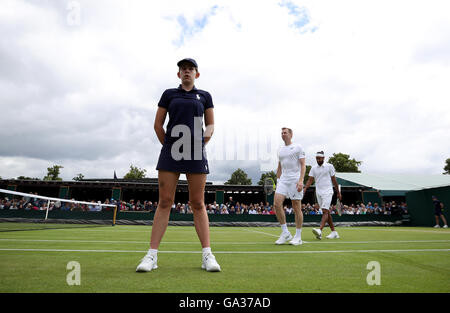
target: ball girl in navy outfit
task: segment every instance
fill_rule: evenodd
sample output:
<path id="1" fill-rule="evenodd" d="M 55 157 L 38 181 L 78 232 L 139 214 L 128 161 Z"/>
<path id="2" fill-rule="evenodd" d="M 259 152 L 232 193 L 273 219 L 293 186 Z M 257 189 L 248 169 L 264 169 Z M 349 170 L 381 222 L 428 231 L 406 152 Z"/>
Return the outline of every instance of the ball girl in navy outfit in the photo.
<path id="1" fill-rule="evenodd" d="M 212 97 L 208 92 L 195 88 L 195 82 L 200 76 L 197 63 L 194 59 L 187 58 L 177 62 L 178 70 L 177 76 L 181 81 L 180 87 L 165 90 L 158 104 L 154 126 L 156 134 L 162 146 L 157 166 L 159 189 L 159 200 L 153 223 L 149 250 L 136 269 L 137 272 L 147 272 L 157 268 L 157 254 L 159 246 L 168 224 L 171 207 L 174 201 L 178 180 L 181 173 L 185 174 L 188 182 L 189 202 L 193 212 L 195 228 L 202 247 L 202 269 L 212 272 L 221 271 L 220 267 L 211 251 L 210 244 L 209 221 L 204 202 L 204 193 L 207 174 L 209 174 L 209 167 L 205 151 L 205 145 L 212 136 L 214 124 L 214 115 Z M 169 119 L 166 131 L 163 126 L 168 115 Z M 203 120 L 206 127 L 203 131 Z"/>

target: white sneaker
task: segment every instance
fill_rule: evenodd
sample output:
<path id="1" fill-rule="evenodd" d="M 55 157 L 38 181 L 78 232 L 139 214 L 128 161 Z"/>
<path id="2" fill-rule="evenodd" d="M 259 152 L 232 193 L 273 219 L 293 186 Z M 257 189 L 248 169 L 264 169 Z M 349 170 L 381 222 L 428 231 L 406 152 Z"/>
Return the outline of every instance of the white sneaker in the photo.
<path id="1" fill-rule="evenodd" d="M 288 232 L 282 232 L 282 233 L 279 238 L 275 243 L 275 244 L 280 245 L 285 243 L 289 241 L 293 238 L 291 234 Z"/>
<path id="2" fill-rule="evenodd" d="M 439 225 L 435 225 L 434 228 L 440 228 L 440 226 Z"/>
<path id="3" fill-rule="evenodd" d="M 294 237 L 289 243 L 289 244 L 294 245 L 301 245 L 303 243 L 300 237 Z"/>
<path id="4" fill-rule="evenodd" d="M 214 255 L 212 253 L 208 253 L 208 254 L 203 255 L 202 260 L 202 269 L 206 269 L 206 271 L 211 272 L 220 272 L 221 270 L 220 266 L 217 262 Z"/>
<path id="5" fill-rule="evenodd" d="M 136 272 L 148 272 L 152 270 L 152 269 L 156 269 L 158 268 L 157 263 L 157 258 L 156 254 L 155 256 L 148 254 L 141 260 L 141 262 L 136 269 Z"/>
<path id="6" fill-rule="evenodd" d="M 336 231 L 332 231 L 328 236 L 325 237 L 328 239 L 336 239 L 340 238 L 337 232 Z"/>
<path id="7" fill-rule="evenodd" d="M 443 228 L 448 228 L 448 225 L 444 225 Z"/>
<path id="8" fill-rule="evenodd" d="M 315 235 L 317 239 L 321 240 L 322 238 L 322 231 L 319 229 L 313 228 L 312 231 L 314 235 Z"/>

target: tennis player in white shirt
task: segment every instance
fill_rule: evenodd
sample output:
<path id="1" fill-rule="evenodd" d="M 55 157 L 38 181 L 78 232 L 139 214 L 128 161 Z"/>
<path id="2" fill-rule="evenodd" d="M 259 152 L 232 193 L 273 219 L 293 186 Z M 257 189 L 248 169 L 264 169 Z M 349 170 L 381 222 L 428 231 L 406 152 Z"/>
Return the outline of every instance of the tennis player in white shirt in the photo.
<path id="1" fill-rule="evenodd" d="M 329 209 L 331 204 L 333 193 L 333 184 L 337 192 L 337 197 L 341 200 L 343 199 L 339 190 L 335 175 L 335 170 L 333 165 L 329 163 L 324 163 L 325 156 L 323 151 L 321 151 L 316 154 L 317 165 L 313 166 L 310 171 L 308 180 L 304 188 L 304 193 L 315 180 L 316 195 L 319 206 L 323 211 L 320 227 L 319 229 L 315 228 L 312 230 L 317 239 L 322 239 L 322 231 L 326 223 L 328 223 L 332 232 L 325 238 L 332 239 L 336 239 L 340 237 L 335 229 Z"/>
<path id="2" fill-rule="evenodd" d="M 301 201 L 303 197 L 303 182 L 306 170 L 305 153 L 302 147 L 298 144 L 292 142 L 293 131 L 289 128 L 282 128 L 282 139 L 286 145 L 279 148 L 278 155 L 279 159 L 277 173 L 277 184 L 274 197 L 274 205 L 277 218 L 282 228 L 282 232 L 275 244 L 283 244 L 288 242 L 293 245 L 302 245 L 301 234 L 303 220 L 303 216 L 301 208 Z M 296 233 L 293 238 L 287 227 L 285 213 L 283 207 L 283 203 L 286 198 L 291 199 L 295 215 Z"/>

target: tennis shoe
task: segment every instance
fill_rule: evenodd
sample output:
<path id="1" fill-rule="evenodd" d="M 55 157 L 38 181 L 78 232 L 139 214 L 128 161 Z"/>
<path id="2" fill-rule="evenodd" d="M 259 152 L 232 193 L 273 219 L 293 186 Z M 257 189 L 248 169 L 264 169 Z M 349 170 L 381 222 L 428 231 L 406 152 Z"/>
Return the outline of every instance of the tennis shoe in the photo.
<path id="1" fill-rule="evenodd" d="M 448 225 L 444 225 L 443 228 L 448 228 Z"/>
<path id="2" fill-rule="evenodd" d="M 154 269 L 156 269 L 158 268 L 157 263 L 157 257 L 158 256 L 154 255 L 147 254 L 141 261 L 141 262 L 136 269 L 136 272 L 148 272 Z"/>
<path id="3" fill-rule="evenodd" d="M 322 238 L 322 231 L 319 229 L 313 228 L 312 231 L 314 235 L 315 235 L 317 239 L 321 240 Z"/>
<path id="4" fill-rule="evenodd" d="M 220 272 L 221 270 L 220 266 L 217 262 L 214 255 L 211 253 L 206 253 L 208 254 L 204 254 L 202 258 L 202 264 L 201 268 L 204 269 L 209 272 Z"/>
<path id="5" fill-rule="evenodd" d="M 337 232 L 336 231 L 332 231 L 328 236 L 325 237 L 328 239 L 338 239 L 340 238 Z"/>
<path id="6" fill-rule="evenodd" d="M 282 232 L 282 233 L 279 238 L 275 243 L 275 244 L 280 245 L 285 243 L 293 239 L 292 235 L 288 232 Z"/>
<path id="7" fill-rule="evenodd" d="M 440 228 L 440 225 L 435 225 L 434 228 Z"/>
<path id="8" fill-rule="evenodd" d="M 297 246 L 297 245 L 301 245 L 303 243 L 300 237 L 294 237 L 289 243 L 289 244 Z"/>

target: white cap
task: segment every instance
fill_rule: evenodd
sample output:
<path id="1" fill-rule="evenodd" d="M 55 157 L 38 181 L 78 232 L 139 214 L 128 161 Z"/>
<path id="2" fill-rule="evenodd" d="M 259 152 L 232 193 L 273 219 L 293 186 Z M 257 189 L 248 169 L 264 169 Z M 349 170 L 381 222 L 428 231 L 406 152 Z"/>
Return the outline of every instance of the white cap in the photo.
<path id="1" fill-rule="evenodd" d="M 324 153 L 325 152 L 321 151 L 316 153 L 316 157 L 325 157 Z"/>

